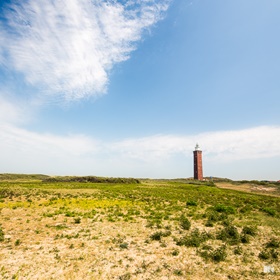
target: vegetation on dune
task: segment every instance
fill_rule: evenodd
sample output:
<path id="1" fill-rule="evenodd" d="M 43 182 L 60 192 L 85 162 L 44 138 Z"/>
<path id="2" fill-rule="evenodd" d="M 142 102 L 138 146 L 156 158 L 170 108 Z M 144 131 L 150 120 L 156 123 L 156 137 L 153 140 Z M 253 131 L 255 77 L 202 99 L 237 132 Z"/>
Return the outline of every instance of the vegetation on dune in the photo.
<path id="1" fill-rule="evenodd" d="M 1 213 L 0 228 L 0 251 L 5 251 L 6 258 L 30 254 L 34 251 L 34 262 L 38 256 L 43 257 L 45 262 L 52 266 L 54 261 L 65 273 L 72 268 L 70 275 L 83 275 L 83 279 L 109 279 L 114 276 L 120 279 L 158 279 L 164 276 L 174 279 L 194 278 L 199 272 L 200 278 L 214 279 L 226 277 L 237 277 L 241 279 L 254 279 L 263 277 L 262 266 L 268 263 L 275 267 L 274 277 L 279 277 L 280 229 L 280 197 L 255 194 L 218 188 L 211 182 L 195 182 L 183 179 L 171 180 L 142 180 L 128 179 L 124 182 L 120 179 L 104 178 L 100 181 L 95 181 L 97 177 L 58 177 L 54 180 L 47 177 L 36 181 L 32 178 L 28 181 L 19 181 L 17 176 L 14 181 L 2 180 L 0 184 L 0 209 Z M 26 271 L 20 270 L 20 265 L 17 271 L 3 259 L 0 263 L 2 279 L 10 279 L 15 275 L 19 278 L 36 278 L 32 271 L 34 264 L 29 257 L 30 263 L 26 266 Z M 106 277 L 93 268 L 93 263 L 103 271 L 107 271 Z M 79 264 L 84 270 L 78 270 Z"/>
<path id="2" fill-rule="evenodd" d="M 43 180 L 49 177 L 49 176 L 41 174 L 19 174 L 3 173 L 4 174 L 0 174 L 0 181 L 8 181 L 25 180 Z"/>
<path id="3" fill-rule="evenodd" d="M 136 184 L 141 182 L 137 179 L 131 178 L 122 178 L 106 177 L 86 176 L 57 176 L 55 177 L 48 177 L 43 179 L 43 182 L 73 182 L 92 183 L 112 183 L 117 184 L 115 183 L 126 184 Z"/>

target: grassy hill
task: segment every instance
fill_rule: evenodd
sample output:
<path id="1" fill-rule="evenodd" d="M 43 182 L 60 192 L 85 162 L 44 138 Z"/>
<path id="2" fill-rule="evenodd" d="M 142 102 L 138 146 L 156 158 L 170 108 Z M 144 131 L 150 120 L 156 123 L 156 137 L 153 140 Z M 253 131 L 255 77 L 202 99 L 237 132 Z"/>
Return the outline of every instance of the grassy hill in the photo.
<path id="1" fill-rule="evenodd" d="M 96 182 L 85 177 L 60 177 L 54 180 L 44 175 L 11 175 L 5 174 L 0 182 L 0 268 L 0 279 L 173 279 L 279 279 L 280 227 L 280 199 L 277 195 L 278 185 L 258 184 L 254 182 L 238 183 L 230 181 L 208 182 L 198 182 L 184 179 L 168 180 L 151 180 L 147 179 L 126 181 L 105 179 L 101 182 Z M 254 186 L 274 189 L 273 197 L 268 190 L 265 195 L 254 193 Z M 267 264 L 274 268 L 274 273 L 264 273 L 264 268 Z"/>

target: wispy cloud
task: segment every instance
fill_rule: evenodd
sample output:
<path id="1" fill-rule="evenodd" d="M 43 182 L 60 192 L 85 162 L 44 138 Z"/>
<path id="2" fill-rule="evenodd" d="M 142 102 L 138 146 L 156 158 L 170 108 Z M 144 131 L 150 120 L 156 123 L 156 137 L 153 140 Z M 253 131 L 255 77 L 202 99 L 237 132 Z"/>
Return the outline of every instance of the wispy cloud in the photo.
<path id="1" fill-rule="evenodd" d="M 167 9 L 169 0 L 127 1 L 123 4 L 117 1 L 83 0 L 52 1 L 46 0 L 29 0 L 27 1 L 17 1 L 6 10 L 5 16 L 7 20 L 0 28 L 0 62 L 4 63 L 6 67 L 13 69 L 23 74 L 27 82 L 50 94 L 54 94 L 69 100 L 82 98 L 91 95 L 97 95 L 105 92 L 108 81 L 108 72 L 117 63 L 127 60 L 130 54 L 136 47 L 135 43 L 140 40 L 144 30 L 150 27 L 160 20 L 163 12 Z"/>
<path id="2" fill-rule="evenodd" d="M 28 0 L 26 1 L 14 1 L 5 11 L 6 20 L 0 26 L 0 63 L 4 64 L 6 68 L 22 73 L 27 82 L 45 92 L 69 100 L 99 95 L 105 92 L 108 81 L 108 74 L 110 70 L 117 63 L 127 60 L 132 52 L 136 47 L 135 43 L 141 39 L 144 30 L 148 29 L 160 20 L 167 9 L 170 0 L 121 1 L 89 0 L 60 0 L 56 1 L 42 0 Z"/>

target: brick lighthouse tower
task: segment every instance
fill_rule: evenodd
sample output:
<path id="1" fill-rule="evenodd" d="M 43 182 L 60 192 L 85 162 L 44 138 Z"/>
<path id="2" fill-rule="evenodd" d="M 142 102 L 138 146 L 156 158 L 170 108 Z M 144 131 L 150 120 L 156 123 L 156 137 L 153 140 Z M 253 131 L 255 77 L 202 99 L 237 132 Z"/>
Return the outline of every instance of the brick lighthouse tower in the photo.
<path id="1" fill-rule="evenodd" d="M 202 161 L 202 152 L 198 144 L 197 143 L 194 152 L 193 150 L 194 158 L 194 179 L 197 180 L 203 180 L 203 176 Z"/>

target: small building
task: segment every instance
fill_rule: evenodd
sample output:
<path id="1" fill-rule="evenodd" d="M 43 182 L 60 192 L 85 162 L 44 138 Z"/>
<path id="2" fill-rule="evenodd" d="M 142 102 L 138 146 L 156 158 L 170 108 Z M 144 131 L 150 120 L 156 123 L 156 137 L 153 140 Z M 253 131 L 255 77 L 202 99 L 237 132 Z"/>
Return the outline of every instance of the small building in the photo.
<path id="1" fill-rule="evenodd" d="M 194 156 L 194 179 L 197 180 L 203 180 L 203 176 L 202 159 L 202 152 L 198 144 L 196 144 L 195 149 L 193 152 Z"/>

